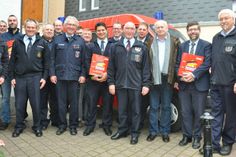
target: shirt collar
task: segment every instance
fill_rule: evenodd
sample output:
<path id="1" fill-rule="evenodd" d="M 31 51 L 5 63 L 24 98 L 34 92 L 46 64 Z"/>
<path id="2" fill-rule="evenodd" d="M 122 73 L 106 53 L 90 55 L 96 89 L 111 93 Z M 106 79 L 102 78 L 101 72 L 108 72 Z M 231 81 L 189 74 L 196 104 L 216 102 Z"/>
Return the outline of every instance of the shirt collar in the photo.
<path id="1" fill-rule="evenodd" d="M 235 26 L 234 26 L 227 32 L 226 33 L 223 29 L 221 32 L 221 35 L 226 36 L 231 32 L 234 30 Z"/>
<path id="2" fill-rule="evenodd" d="M 197 45 L 199 40 L 199 37 L 196 41 L 192 41 L 190 40 L 189 45 L 190 47 L 192 43 L 196 43 L 194 44 Z"/>
<path id="3" fill-rule="evenodd" d="M 137 36 L 137 40 L 143 42 L 144 43 L 146 39 L 146 35 L 143 39 L 141 39 L 138 37 Z"/>
<path id="4" fill-rule="evenodd" d="M 69 37 L 73 37 L 74 35 L 75 34 L 72 35 L 68 35 L 66 32 L 65 34 L 67 38 Z"/>
<path id="5" fill-rule="evenodd" d="M 29 39 L 30 38 L 32 38 L 31 42 L 32 42 L 33 44 L 36 39 L 36 35 L 35 35 L 31 37 L 30 37 L 26 35 L 25 34 L 24 39 L 25 41 Z"/>
<path id="6" fill-rule="evenodd" d="M 134 45 L 135 39 L 136 38 L 133 38 L 129 39 L 131 47 L 132 47 L 133 43 Z M 124 45 L 126 45 L 128 40 L 127 38 L 124 38 L 124 42 L 123 40 Z"/>
<path id="7" fill-rule="evenodd" d="M 100 46 L 102 40 L 98 38 L 97 37 L 97 42 Z M 108 39 L 106 38 L 103 40 L 106 44 L 108 41 Z"/>

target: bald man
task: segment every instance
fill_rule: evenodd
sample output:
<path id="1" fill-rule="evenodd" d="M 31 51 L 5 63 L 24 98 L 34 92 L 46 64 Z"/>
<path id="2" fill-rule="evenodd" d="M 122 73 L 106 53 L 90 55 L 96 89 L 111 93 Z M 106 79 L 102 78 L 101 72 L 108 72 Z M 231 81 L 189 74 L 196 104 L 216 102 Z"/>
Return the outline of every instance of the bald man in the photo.
<path id="1" fill-rule="evenodd" d="M 111 138 L 112 140 L 116 140 L 127 135 L 129 131 L 129 128 L 131 128 L 131 137 L 130 144 L 138 144 L 139 128 L 141 115 L 140 111 L 141 107 L 141 101 L 142 95 L 146 95 L 149 91 L 150 79 L 150 72 L 148 59 L 147 50 L 146 46 L 140 41 L 136 40 L 134 37 L 136 29 L 134 23 L 128 21 L 124 26 L 123 33 L 124 31 L 124 38 L 119 41 L 112 47 L 110 61 L 108 69 L 108 76 L 109 92 L 113 95 L 117 94 L 118 102 L 118 113 L 119 123 L 118 130 Z M 131 127 L 128 126 L 128 116 L 132 116 L 131 119 Z M 131 110 L 131 114 L 128 114 L 128 108 L 132 109 Z"/>

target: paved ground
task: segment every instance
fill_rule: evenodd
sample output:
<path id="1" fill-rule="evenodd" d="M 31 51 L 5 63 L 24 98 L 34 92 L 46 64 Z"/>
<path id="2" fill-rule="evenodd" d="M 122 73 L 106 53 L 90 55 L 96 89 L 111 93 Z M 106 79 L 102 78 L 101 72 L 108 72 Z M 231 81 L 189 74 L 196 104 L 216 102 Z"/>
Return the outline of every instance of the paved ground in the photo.
<path id="1" fill-rule="evenodd" d="M 201 157 L 197 150 L 192 149 L 190 143 L 187 147 L 182 147 L 178 146 L 178 141 L 182 138 L 181 133 L 176 133 L 170 134 L 170 142 L 166 143 L 162 142 L 161 137 L 156 138 L 153 142 L 147 142 L 146 139 L 147 133 L 147 129 L 144 129 L 141 134 L 137 145 L 129 145 L 130 137 L 125 138 L 115 141 L 113 141 L 107 136 L 103 133 L 103 130 L 97 127 L 94 133 L 86 137 L 82 135 L 84 128 L 79 128 L 77 136 L 70 136 L 69 130 L 60 136 L 55 135 L 56 128 L 50 126 L 44 133 L 43 137 L 38 138 L 31 132 L 32 118 L 28 117 L 27 127 L 21 135 L 17 138 L 12 138 L 11 136 L 13 129 L 13 124 L 5 131 L 0 131 L 0 138 L 4 140 L 6 145 L 5 147 L 0 147 L 0 157 L 4 156 L 7 157 L 71 157 L 137 157 Z M 232 153 L 230 157 L 236 157 L 236 147 L 235 145 Z M 116 130 L 117 124 L 114 122 L 113 132 L 117 131 Z M 218 157 L 221 155 L 214 155 L 214 157 Z"/>

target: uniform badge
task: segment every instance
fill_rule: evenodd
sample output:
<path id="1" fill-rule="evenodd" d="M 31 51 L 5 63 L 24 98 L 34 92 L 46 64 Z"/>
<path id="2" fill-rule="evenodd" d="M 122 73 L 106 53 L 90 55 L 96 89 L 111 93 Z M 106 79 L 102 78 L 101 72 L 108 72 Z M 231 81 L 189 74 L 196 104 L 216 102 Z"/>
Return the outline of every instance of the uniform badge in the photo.
<path id="1" fill-rule="evenodd" d="M 38 51 L 40 52 L 37 52 L 37 56 L 38 58 L 42 58 L 42 52 Z"/>
<path id="2" fill-rule="evenodd" d="M 75 57 L 78 58 L 79 58 L 80 54 L 80 51 L 75 51 Z"/>
<path id="3" fill-rule="evenodd" d="M 75 49 L 79 49 L 81 47 L 78 45 L 73 45 L 74 50 Z"/>
<path id="4" fill-rule="evenodd" d="M 139 47 L 135 47 L 135 51 L 138 52 L 142 51 L 141 50 L 141 48 Z"/>
<path id="5" fill-rule="evenodd" d="M 135 60 L 136 62 L 140 62 L 141 60 L 141 55 L 136 54 L 135 56 Z"/>
<path id="6" fill-rule="evenodd" d="M 226 46 L 225 48 L 225 52 L 231 52 L 233 50 L 233 46 Z"/>

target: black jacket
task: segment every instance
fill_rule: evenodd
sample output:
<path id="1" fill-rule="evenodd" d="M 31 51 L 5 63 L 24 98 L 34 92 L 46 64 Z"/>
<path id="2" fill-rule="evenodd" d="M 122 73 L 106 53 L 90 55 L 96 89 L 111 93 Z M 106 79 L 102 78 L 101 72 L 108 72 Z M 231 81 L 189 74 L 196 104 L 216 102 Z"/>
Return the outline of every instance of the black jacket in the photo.
<path id="1" fill-rule="evenodd" d="M 85 44 L 84 40 L 80 37 L 76 35 L 73 36 L 70 42 L 68 40 L 64 32 L 63 34 L 56 36 L 53 43 L 51 56 L 50 71 L 50 76 L 57 76 L 58 81 L 59 80 L 79 80 L 80 75 L 81 76 L 85 76 L 84 56 L 85 54 Z"/>
<path id="2" fill-rule="evenodd" d="M 98 41 L 93 41 L 95 42 L 92 42 L 87 45 L 86 58 L 86 71 L 88 75 L 89 73 L 90 66 L 91 62 L 92 56 L 94 54 L 102 55 L 101 49 L 100 48 L 97 42 Z M 109 40 L 108 42 L 105 49 L 103 56 L 105 56 L 109 58 L 110 56 L 110 51 L 112 44 Z"/>
<path id="3" fill-rule="evenodd" d="M 48 76 L 49 56 L 49 49 L 46 42 L 39 36 L 36 36 L 36 39 L 34 43 L 29 54 L 29 56 L 26 52 L 26 48 L 23 40 L 24 36 L 24 35 L 20 37 L 20 38 L 15 40 L 13 44 L 11 58 L 10 57 L 9 68 L 9 72 L 11 79 L 14 79 L 17 75 L 17 77 L 32 76 L 37 74 L 40 75 L 46 80 Z"/>
<path id="4" fill-rule="evenodd" d="M 128 52 L 127 51 L 123 43 L 123 39 L 111 47 L 111 57 L 108 68 L 108 84 L 111 85 L 115 85 L 117 90 L 118 89 L 122 88 L 140 90 L 144 86 L 149 87 L 150 85 L 150 69 L 149 65 L 148 54 L 146 46 L 140 41 L 135 40 L 135 42 Z"/>
<path id="5" fill-rule="evenodd" d="M 8 69 L 8 61 L 9 59 L 7 45 L 5 44 L 6 43 L 0 40 L 0 77 L 4 77 L 5 78 L 7 77 Z"/>
<path id="6" fill-rule="evenodd" d="M 236 28 L 226 36 L 224 37 L 220 32 L 214 36 L 212 44 L 212 56 L 211 79 L 211 83 L 217 85 L 231 85 L 235 83 L 236 83 Z"/>

